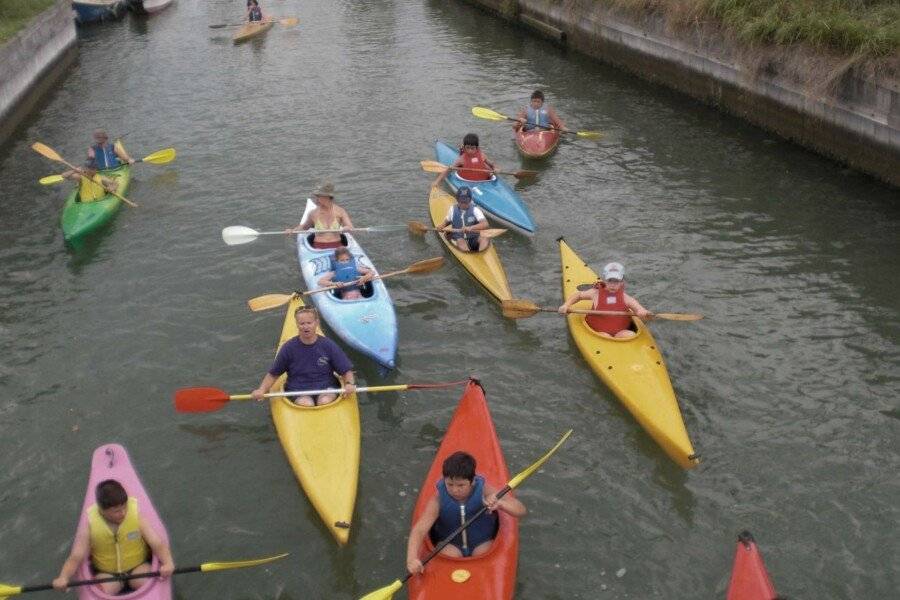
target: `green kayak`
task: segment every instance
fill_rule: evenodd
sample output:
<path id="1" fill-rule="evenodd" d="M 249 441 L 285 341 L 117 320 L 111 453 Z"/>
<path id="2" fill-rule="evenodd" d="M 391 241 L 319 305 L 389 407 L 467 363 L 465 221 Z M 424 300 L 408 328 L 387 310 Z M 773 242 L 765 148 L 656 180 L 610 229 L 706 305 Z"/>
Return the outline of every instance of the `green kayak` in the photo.
<path id="1" fill-rule="evenodd" d="M 61 216 L 61 224 L 65 241 L 71 244 L 76 243 L 111 220 L 120 208 L 121 200 L 109 193 L 100 200 L 85 202 L 80 202 L 78 192 L 79 186 L 75 186 L 64 205 Z M 100 175 L 117 180 L 118 185 L 115 191 L 119 194 L 124 196 L 128 191 L 131 167 L 126 163 L 114 169 L 99 171 Z"/>

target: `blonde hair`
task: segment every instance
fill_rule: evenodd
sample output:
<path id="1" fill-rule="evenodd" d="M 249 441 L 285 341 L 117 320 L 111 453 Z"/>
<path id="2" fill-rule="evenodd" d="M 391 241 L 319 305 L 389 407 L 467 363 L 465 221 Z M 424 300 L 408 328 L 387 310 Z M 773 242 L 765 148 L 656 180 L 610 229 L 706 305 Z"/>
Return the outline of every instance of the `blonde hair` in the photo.
<path id="1" fill-rule="evenodd" d="M 294 315 L 295 319 L 302 313 L 311 313 L 316 320 L 320 319 L 319 318 L 318 312 L 316 308 L 309 306 L 300 306 L 295 310 Z"/>

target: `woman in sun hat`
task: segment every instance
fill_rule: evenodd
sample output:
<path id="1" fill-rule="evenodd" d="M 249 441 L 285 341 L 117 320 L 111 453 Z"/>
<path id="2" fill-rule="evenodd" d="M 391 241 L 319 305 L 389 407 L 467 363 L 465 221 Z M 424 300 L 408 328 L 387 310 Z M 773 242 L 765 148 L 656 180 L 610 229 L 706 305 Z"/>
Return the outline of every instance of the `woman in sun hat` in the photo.
<path id="1" fill-rule="evenodd" d="M 331 181 L 325 180 L 314 190 L 313 195 L 317 208 L 308 213 L 305 220 L 295 227 L 286 231 L 286 233 L 294 234 L 311 229 L 324 232 L 315 234 L 312 246 L 321 249 L 336 248 L 344 245 L 339 231 L 347 231 L 353 229 L 353 225 L 347 212 L 334 202 L 334 186 Z"/>

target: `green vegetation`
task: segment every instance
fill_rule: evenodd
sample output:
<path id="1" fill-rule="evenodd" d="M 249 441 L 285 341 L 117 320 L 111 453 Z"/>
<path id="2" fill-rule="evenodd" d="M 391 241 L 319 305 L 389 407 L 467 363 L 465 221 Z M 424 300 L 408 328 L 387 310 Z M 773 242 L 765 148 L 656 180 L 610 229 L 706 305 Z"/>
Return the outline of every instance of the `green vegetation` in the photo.
<path id="1" fill-rule="evenodd" d="M 700 20 L 712 19 L 719 22 L 745 42 L 782 45 L 805 44 L 817 49 L 828 49 L 844 55 L 866 57 L 886 57 L 900 52 L 900 2 L 896 0 L 597 0 L 606 4 L 626 8 L 634 12 L 653 12 L 669 16 L 676 23 L 686 24 Z"/>
<path id="2" fill-rule="evenodd" d="M 54 4 L 56 0 L 0 0 L 0 43 L 3 43 L 13 36 L 29 22 L 33 17 L 42 12 Z"/>

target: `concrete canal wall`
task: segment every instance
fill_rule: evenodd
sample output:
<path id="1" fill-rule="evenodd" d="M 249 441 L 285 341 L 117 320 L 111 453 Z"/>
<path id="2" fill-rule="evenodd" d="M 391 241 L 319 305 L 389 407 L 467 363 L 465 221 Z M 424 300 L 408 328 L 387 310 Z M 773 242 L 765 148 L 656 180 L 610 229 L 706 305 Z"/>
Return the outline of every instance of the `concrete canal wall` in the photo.
<path id="1" fill-rule="evenodd" d="M 861 67 L 799 49 L 747 47 L 712 26 L 671 27 L 661 15 L 638 16 L 615 12 L 592 0 L 466 0 L 561 44 L 630 71 L 646 79 L 664 84 L 814 150 L 900 187 L 900 84 L 896 70 Z"/>
<path id="2" fill-rule="evenodd" d="M 25 116 L 38 98 L 46 92 L 71 63 L 76 54 L 76 33 L 70 0 L 58 0 L 54 5 L 36 17 L 12 38 L 0 47 L 0 140 L 5 139 Z"/>

